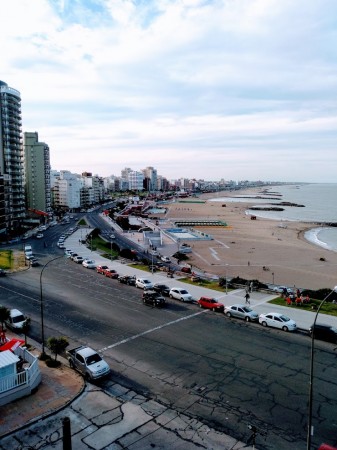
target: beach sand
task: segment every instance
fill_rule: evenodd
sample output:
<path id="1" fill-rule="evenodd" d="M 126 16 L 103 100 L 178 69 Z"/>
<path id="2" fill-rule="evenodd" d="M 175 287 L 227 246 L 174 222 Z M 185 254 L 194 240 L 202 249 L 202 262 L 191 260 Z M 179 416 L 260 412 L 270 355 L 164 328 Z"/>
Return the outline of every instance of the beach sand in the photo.
<path id="1" fill-rule="evenodd" d="M 252 203 L 241 203 L 207 201 L 206 203 L 192 203 L 192 201 L 203 200 L 214 198 L 214 194 L 204 194 L 197 199 L 188 198 L 166 206 L 168 210 L 165 218 L 172 221 L 176 219 L 214 219 L 221 220 L 227 223 L 228 227 L 194 227 L 199 231 L 203 232 L 212 236 L 214 240 L 206 241 L 187 241 L 193 247 L 193 253 L 189 255 L 189 262 L 192 266 L 211 274 L 233 277 L 238 276 L 248 279 L 256 279 L 264 283 L 311 289 L 332 288 L 337 284 L 337 253 L 327 250 L 307 241 L 304 237 L 304 232 L 309 229 L 314 228 L 315 224 L 296 222 L 282 222 L 285 226 L 281 226 L 281 222 L 257 217 L 254 221 L 245 212 Z M 221 193 L 221 197 L 234 195 L 230 193 Z M 240 190 L 240 196 L 245 193 Z"/>

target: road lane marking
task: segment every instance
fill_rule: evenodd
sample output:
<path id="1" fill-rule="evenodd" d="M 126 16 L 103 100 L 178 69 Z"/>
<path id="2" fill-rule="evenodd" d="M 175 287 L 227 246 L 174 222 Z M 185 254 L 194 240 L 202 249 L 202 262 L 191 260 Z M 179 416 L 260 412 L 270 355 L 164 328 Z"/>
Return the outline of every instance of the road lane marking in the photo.
<path id="1" fill-rule="evenodd" d="M 198 312 L 188 316 L 183 317 L 156 327 L 145 331 L 136 335 L 130 337 L 122 340 L 116 343 L 110 345 L 99 350 L 99 352 L 103 352 L 107 350 L 128 342 L 153 332 L 166 327 L 194 317 L 207 312 L 209 311 L 206 309 Z"/>

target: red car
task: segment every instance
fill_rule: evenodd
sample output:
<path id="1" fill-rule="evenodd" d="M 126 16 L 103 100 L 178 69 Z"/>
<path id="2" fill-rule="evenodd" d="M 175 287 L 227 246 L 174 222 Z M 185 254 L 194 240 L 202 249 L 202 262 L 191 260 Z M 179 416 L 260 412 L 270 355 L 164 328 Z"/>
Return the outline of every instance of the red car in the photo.
<path id="1" fill-rule="evenodd" d="M 206 297 L 202 297 L 196 302 L 199 304 L 200 308 L 205 308 L 210 309 L 213 311 L 218 311 L 223 312 L 224 310 L 224 305 L 221 303 L 217 302 L 217 300 L 213 298 Z"/>
<path id="2" fill-rule="evenodd" d="M 104 271 L 104 275 L 107 277 L 117 279 L 119 275 L 118 274 L 115 270 L 111 269 L 107 269 Z"/>
<path id="3" fill-rule="evenodd" d="M 99 265 L 98 267 L 97 265 L 96 272 L 104 275 L 106 270 L 110 268 L 109 267 L 105 265 Z"/>

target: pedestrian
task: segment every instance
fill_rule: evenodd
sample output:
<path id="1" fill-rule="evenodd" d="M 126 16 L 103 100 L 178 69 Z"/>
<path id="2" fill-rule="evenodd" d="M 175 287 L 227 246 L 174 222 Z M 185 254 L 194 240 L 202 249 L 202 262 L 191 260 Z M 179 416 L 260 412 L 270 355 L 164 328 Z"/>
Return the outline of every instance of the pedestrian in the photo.
<path id="1" fill-rule="evenodd" d="M 250 285 L 250 291 L 252 294 L 253 290 L 253 283 L 251 280 Z"/>
<path id="2" fill-rule="evenodd" d="M 247 304 L 250 304 L 250 296 L 248 292 L 246 292 L 245 297 L 246 302 L 245 300 L 246 305 Z"/>

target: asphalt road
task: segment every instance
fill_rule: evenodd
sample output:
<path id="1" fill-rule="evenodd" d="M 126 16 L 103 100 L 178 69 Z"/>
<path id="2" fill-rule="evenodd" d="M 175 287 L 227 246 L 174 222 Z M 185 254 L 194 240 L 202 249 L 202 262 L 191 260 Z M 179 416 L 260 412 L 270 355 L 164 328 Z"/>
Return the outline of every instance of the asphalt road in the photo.
<path id="1" fill-rule="evenodd" d="M 120 383 L 129 386 L 141 393 L 150 393 L 152 397 L 194 417 L 223 432 L 244 441 L 250 436 L 248 425 L 253 425 L 267 435 L 257 435 L 258 449 L 304 449 L 306 438 L 310 343 L 307 336 L 266 329 L 258 325 L 229 319 L 222 314 L 201 310 L 195 306 L 170 300 L 166 309 L 154 309 L 141 303 L 142 291 L 107 278 L 61 257 L 44 268 L 42 280 L 44 312 L 45 337 L 66 335 L 72 345 L 87 344 L 102 351 L 113 370 L 112 376 Z M 332 442 L 337 439 L 336 403 L 337 393 L 336 370 L 336 355 L 331 344 L 317 342 L 315 357 L 314 413 L 316 428 L 313 442 L 316 446 L 325 441 Z M 40 278 L 41 266 L 0 279 L 0 304 L 19 309 L 32 318 L 31 338 L 41 340 L 40 309 Z M 62 255 L 61 251 L 52 245 L 39 249 L 41 262 Z"/>

